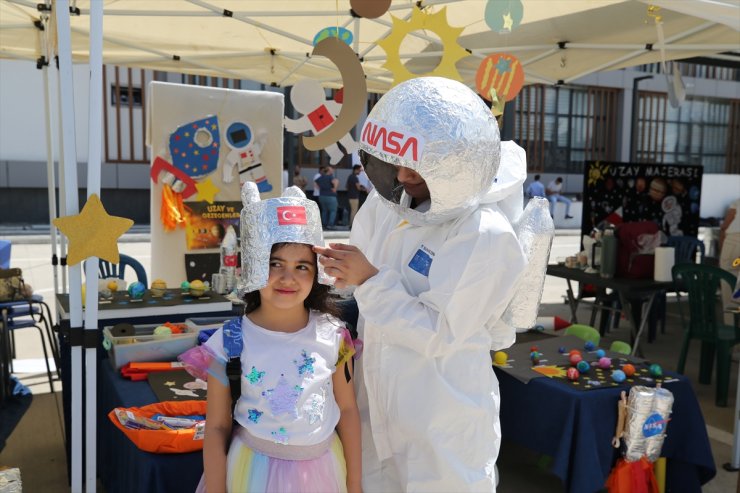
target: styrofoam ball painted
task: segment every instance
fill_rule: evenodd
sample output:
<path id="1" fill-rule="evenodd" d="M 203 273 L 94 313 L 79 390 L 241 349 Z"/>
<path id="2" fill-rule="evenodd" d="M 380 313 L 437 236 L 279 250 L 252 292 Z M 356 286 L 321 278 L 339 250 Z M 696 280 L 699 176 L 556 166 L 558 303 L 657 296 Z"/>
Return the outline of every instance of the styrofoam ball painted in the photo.
<path id="1" fill-rule="evenodd" d="M 604 350 L 602 349 L 598 349 L 595 353 L 595 356 L 596 354 L 597 358 L 601 358 L 605 356 L 606 354 Z"/>
<path id="2" fill-rule="evenodd" d="M 578 379 L 580 375 L 579 371 L 575 368 L 571 367 L 567 369 L 566 375 L 569 380 L 574 381 L 578 380 Z"/>
<path id="3" fill-rule="evenodd" d="M 626 378 L 624 371 L 620 370 L 614 370 L 611 375 L 612 380 L 618 383 L 623 383 Z"/>
<path id="4" fill-rule="evenodd" d="M 650 375 L 653 377 L 662 377 L 663 375 L 663 371 L 661 366 L 657 364 L 651 364 L 649 368 Z"/>
<path id="5" fill-rule="evenodd" d="M 583 361 L 578 362 L 576 366 L 576 367 L 580 373 L 587 373 L 590 369 L 590 364 L 586 361 L 581 360 Z"/>
<path id="6" fill-rule="evenodd" d="M 128 293 L 131 299 L 137 300 L 142 298 L 146 291 L 146 287 L 142 282 L 137 281 L 130 284 L 128 288 Z"/>
<path id="7" fill-rule="evenodd" d="M 603 357 L 599 359 L 598 363 L 599 367 L 603 369 L 607 369 L 611 367 L 611 359 L 607 357 Z"/>
<path id="8" fill-rule="evenodd" d="M 501 366 L 506 365 L 506 364 L 508 360 L 508 356 L 506 352 L 500 351 L 496 351 L 494 354 L 494 363 L 497 365 Z"/>
<path id="9" fill-rule="evenodd" d="M 582 361 L 582 357 L 580 354 L 574 353 L 569 356 L 569 360 L 571 364 L 575 366 L 576 365 L 580 362 Z"/>
<path id="10" fill-rule="evenodd" d="M 636 372 L 636 368 L 632 364 L 628 363 L 622 366 L 622 370 L 628 378 L 633 376 Z"/>

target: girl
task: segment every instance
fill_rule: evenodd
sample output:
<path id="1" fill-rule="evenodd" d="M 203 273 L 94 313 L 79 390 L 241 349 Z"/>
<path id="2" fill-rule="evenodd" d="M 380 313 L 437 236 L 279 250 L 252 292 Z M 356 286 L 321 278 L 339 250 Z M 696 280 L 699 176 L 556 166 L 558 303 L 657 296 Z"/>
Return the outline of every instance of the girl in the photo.
<path id="1" fill-rule="evenodd" d="M 360 420 L 351 381 L 352 367 L 349 360 L 354 353 L 349 334 L 336 317 L 338 311 L 329 296 L 328 278 L 323 273 L 311 246 L 323 244 L 319 208 L 296 187 L 289 187 L 281 198 L 260 201 L 255 183 L 245 183 L 242 193 L 245 202 L 241 218 L 243 269 L 239 292 L 245 293 L 245 314 L 239 322 L 229 321 L 204 344 L 180 356 L 190 370 L 208 370 L 207 416 L 204 446 L 204 479 L 207 492 L 359 492 L 361 476 Z M 239 382 L 241 391 L 232 414 L 232 397 L 227 376 L 228 346 L 238 339 L 241 345 Z"/>

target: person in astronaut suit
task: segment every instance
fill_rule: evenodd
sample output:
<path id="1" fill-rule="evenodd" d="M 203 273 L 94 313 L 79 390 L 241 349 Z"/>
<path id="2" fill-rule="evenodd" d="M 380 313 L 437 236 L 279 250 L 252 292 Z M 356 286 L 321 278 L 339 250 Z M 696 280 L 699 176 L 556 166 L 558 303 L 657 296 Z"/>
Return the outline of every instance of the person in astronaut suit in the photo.
<path id="1" fill-rule="evenodd" d="M 368 492 L 493 492 L 496 488 L 495 465 L 501 440 L 498 383 L 492 369 L 490 350 L 507 348 L 515 341 L 515 330 L 500 321 L 528 261 L 499 202 L 503 199 L 496 181 L 499 165 L 517 167 L 521 181 L 508 188 L 521 204 L 522 184 L 526 176 L 524 150 L 512 143 L 501 143 L 496 120 L 478 96 L 462 84 L 445 78 L 423 77 L 403 82 L 384 95 L 371 111 L 362 130 L 360 156 L 375 190 L 357 214 L 348 245 L 331 243 L 328 248 L 315 247 L 328 274 L 336 278 L 337 288 L 352 286 L 359 310 L 358 330 L 365 349 L 356 366 L 358 400 L 363 424 L 363 491 Z"/>

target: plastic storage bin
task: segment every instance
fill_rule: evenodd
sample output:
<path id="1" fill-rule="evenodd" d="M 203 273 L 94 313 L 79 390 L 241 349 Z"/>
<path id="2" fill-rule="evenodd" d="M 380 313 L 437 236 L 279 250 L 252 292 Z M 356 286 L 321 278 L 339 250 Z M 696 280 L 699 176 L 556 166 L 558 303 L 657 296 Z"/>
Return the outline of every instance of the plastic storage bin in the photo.
<path id="1" fill-rule="evenodd" d="M 184 333 L 165 336 L 153 336 L 153 330 L 160 325 L 145 325 L 135 326 L 135 332 L 133 336 L 114 337 L 111 333 L 111 327 L 104 327 L 103 332 L 104 339 L 110 342 L 111 346 L 108 352 L 110 362 L 114 369 L 118 370 L 129 362 L 160 362 L 175 361 L 178 355 L 196 345 L 198 330 L 187 325 Z"/>

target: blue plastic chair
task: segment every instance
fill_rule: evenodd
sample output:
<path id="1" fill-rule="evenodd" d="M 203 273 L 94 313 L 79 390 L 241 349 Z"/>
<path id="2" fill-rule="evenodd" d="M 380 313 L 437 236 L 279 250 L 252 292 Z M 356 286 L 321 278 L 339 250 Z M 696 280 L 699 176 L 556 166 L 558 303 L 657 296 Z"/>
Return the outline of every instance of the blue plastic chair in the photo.
<path id="1" fill-rule="evenodd" d="M 113 264 L 103 259 L 99 259 L 99 277 L 103 279 L 112 277 L 116 277 L 120 279 L 125 279 L 126 268 L 129 267 L 135 272 L 138 281 L 143 283 L 148 288 L 148 282 L 146 272 L 143 266 L 135 259 L 124 254 L 119 254 L 120 259 L 118 264 Z"/>

